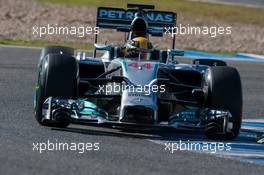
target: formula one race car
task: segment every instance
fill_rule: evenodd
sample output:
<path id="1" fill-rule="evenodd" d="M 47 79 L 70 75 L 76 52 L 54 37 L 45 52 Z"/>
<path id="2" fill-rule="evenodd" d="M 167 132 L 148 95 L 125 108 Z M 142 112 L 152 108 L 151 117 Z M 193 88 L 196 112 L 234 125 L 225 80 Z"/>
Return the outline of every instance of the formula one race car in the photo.
<path id="1" fill-rule="evenodd" d="M 203 131 L 208 138 L 215 139 L 234 139 L 239 133 L 242 114 L 242 91 L 240 77 L 238 71 L 221 60 L 205 59 L 195 59 L 192 64 L 180 64 L 176 58 L 184 56 L 184 51 L 174 49 L 175 37 L 172 42 L 172 49 L 164 50 L 156 50 L 149 41 L 150 36 L 163 36 L 166 28 L 175 26 L 177 14 L 172 12 L 154 11 L 154 5 L 136 4 L 128 4 L 128 9 L 100 7 L 97 10 L 97 27 L 115 29 L 120 32 L 127 32 L 125 47 L 119 47 L 108 45 L 97 44 L 97 35 L 95 35 L 95 48 L 93 57 L 82 57 L 71 48 L 58 46 L 49 46 L 42 49 L 38 69 L 38 74 L 35 97 L 35 118 L 42 126 L 67 127 L 70 123 L 110 127 L 137 128 L 159 128 L 182 129 L 197 131 Z M 97 52 L 105 52 L 101 57 L 97 57 Z"/>

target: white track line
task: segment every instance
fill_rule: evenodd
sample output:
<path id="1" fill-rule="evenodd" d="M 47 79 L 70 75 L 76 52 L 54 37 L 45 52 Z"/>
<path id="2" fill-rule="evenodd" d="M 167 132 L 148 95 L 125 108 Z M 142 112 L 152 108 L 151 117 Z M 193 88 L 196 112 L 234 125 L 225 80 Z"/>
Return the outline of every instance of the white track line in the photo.
<path id="1" fill-rule="evenodd" d="M 218 151 L 215 153 L 210 152 L 210 150 L 189 150 L 187 151 L 198 153 L 203 153 L 213 155 L 218 157 L 225 158 L 253 163 L 262 164 L 264 163 L 264 146 L 263 144 L 259 144 L 253 140 L 257 140 L 257 135 L 252 133 L 247 133 L 246 131 L 242 131 L 239 136 L 238 139 L 231 141 L 225 141 L 222 143 L 227 143 L 231 145 L 231 150 Z M 188 140 L 187 141 L 188 137 L 182 139 L 182 142 L 181 140 L 181 136 L 179 139 L 169 140 L 154 140 L 148 139 L 152 142 L 164 146 L 163 150 L 165 151 L 165 144 L 170 142 L 171 143 L 175 143 L 179 144 L 180 142 L 185 143 L 213 143 L 221 143 L 205 139 L 199 139 L 191 140 L 193 139 Z M 242 121 L 245 122 L 263 122 L 264 120 L 263 119 L 257 120 L 259 119 L 246 119 Z M 254 131 L 255 129 L 259 129 L 259 127 L 251 127 L 250 129 Z M 242 129 L 246 128 L 247 129 L 249 128 L 242 126 Z M 249 140 L 251 141 L 247 141 L 247 139 Z M 177 150 L 175 153 L 177 154 Z"/>

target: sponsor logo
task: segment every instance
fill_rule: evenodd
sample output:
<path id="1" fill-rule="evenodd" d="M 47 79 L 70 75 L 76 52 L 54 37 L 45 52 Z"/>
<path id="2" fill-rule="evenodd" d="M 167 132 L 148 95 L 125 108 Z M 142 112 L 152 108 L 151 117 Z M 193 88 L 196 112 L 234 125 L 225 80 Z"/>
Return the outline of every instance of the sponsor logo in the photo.
<path id="1" fill-rule="evenodd" d="M 133 19 L 135 16 L 136 10 L 129 10 L 110 8 L 99 8 L 98 11 L 98 18 L 116 19 L 125 20 L 133 20 Z M 175 14 L 171 12 L 153 11 L 147 11 L 145 15 L 145 18 L 150 22 L 159 22 L 174 23 L 175 19 Z"/>
<path id="2" fill-rule="evenodd" d="M 137 68 L 142 67 L 140 68 L 144 68 L 148 70 L 152 69 L 152 67 L 151 63 L 147 63 L 141 64 L 137 62 L 133 62 L 129 64 L 128 67 Z"/>

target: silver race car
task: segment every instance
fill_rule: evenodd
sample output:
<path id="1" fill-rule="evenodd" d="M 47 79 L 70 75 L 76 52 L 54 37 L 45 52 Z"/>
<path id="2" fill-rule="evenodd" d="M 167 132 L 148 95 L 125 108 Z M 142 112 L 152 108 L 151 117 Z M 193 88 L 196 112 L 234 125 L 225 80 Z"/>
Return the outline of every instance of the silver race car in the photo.
<path id="1" fill-rule="evenodd" d="M 172 12 L 154 11 L 154 5 L 136 4 L 128 4 L 128 9 L 101 7 L 97 8 L 97 20 L 96 27 L 114 29 L 127 34 L 125 38 L 126 43 L 120 47 L 102 44 L 97 44 L 97 33 L 95 37 L 95 48 L 93 57 L 82 57 L 72 48 L 57 46 L 49 46 L 42 49 L 39 62 L 35 98 L 35 118 L 42 125 L 56 127 L 67 127 L 70 123 L 111 127 L 151 129 L 179 129 L 204 132 L 207 137 L 213 139 L 234 139 L 239 133 L 242 114 L 242 91 L 240 77 L 238 71 L 221 60 L 207 59 L 196 59 L 190 64 L 182 64 L 177 61 L 178 57 L 184 56 L 184 51 L 174 49 L 175 36 L 172 40 L 172 49 L 164 50 L 159 50 L 153 47 L 149 40 L 150 36 L 162 37 L 166 29 L 176 25 L 177 14 Z M 104 52 L 99 58 L 97 52 Z"/>

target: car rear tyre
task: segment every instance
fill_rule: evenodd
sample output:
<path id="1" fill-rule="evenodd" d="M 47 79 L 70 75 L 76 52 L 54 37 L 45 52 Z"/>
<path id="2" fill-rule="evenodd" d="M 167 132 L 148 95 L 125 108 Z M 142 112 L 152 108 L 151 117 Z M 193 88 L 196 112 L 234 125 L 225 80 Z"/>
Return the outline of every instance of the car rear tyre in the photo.
<path id="1" fill-rule="evenodd" d="M 209 67 L 216 66 L 227 66 L 226 62 L 222 61 L 223 60 L 209 59 L 195 59 L 194 61 L 193 59 L 193 64 L 204 65 L 211 66 Z"/>

